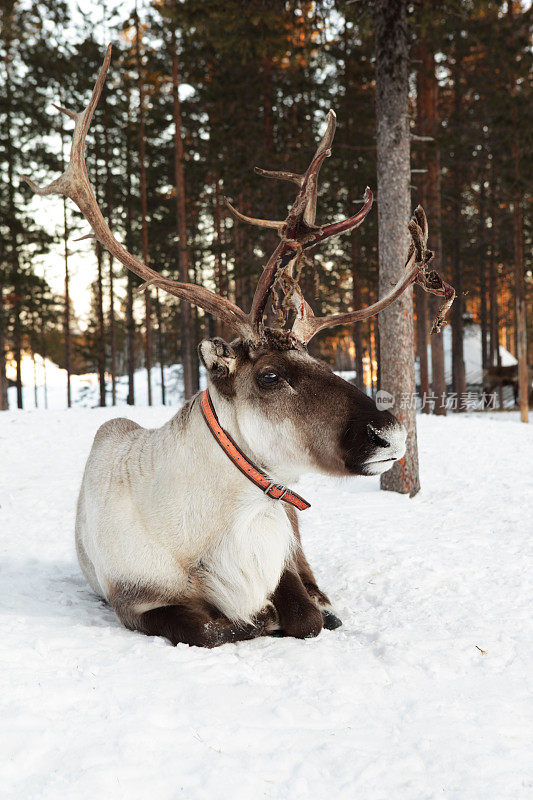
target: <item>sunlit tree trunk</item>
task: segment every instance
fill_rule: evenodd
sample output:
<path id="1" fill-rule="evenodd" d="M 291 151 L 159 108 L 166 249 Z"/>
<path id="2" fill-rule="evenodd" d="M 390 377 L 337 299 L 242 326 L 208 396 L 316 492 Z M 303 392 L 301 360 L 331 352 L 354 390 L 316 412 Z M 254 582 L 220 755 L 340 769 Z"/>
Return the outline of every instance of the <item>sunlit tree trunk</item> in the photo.
<path id="1" fill-rule="evenodd" d="M 379 279 L 380 295 L 387 294 L 403 273 L 409 243 L 408 226 L 410 215 L 410 138 L 408 108 L 408 61 L 407 0 L 382 0 L 376 7 L 376 90 L 379 256 L 380 272 Z M 413 312 L 413 290 L 409 289 L 391 306 L 379 315 L 380 349 L 380 388 L 393 395 L 394 404 L 391 410 L 406 427 L 408 434 L 406 455 L 381 477 L 381 488 L 415 495 L 420 489 L 415 411 L 412 400 L 415 394 Z"/>
<path id="2" fill-rule="evenodd" d="M 377 381 L 375 373 L 374 364 L 376 360 L 374 341 L 374 336 L 375 320 L 371 319 L 369 321 L 369 357 L 370 379 L 370 385 L 372 396 L 377 388 Z M 368 305 L 370 305 L 369 301 Z"/>

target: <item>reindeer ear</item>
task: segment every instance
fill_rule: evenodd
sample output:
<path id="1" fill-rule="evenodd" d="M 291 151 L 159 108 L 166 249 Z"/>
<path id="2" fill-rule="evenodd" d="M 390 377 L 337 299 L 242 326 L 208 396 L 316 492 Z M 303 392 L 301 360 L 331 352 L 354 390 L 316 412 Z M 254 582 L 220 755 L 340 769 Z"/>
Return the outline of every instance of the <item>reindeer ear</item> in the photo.
<path id="1" fill-rule="evenodd" d="M 206 369 L 213 377 L 220 378 L 224 378 L 232 375 L 236 368 L 237 362 L 237 355 L 232 346 L 217 336 L 216 338 L 203 340 L 199 345 L 198 349 L 200 358 Z"/>

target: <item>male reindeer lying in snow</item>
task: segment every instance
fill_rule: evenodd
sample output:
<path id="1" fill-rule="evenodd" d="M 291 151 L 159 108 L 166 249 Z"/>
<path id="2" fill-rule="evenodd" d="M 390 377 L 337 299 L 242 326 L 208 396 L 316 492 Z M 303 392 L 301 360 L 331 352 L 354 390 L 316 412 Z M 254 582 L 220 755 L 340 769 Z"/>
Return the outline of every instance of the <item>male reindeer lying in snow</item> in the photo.
<path id="1" fill-rule="evenodd" d="M 97 239 L 122 263 L 145 280 L 214 314 L 238 335 L 230 344 L 217 338 L 201 342 L 200 355 L 208 376 L 208 391 L 191 399 L 162 429 L 147 430 L 127 419 L 110 420 L 98 430 L 88 459 L 79 496 L 76 525 L 76 547 L 81 568 L 93 590 L 109 602 L 125 626 L 152 635 L 164 635 L 174 644 L 180 642 L 209 647 L 278 631 L 296 637 L 315 637 L 323 627 L 334 628 L 341 624 L 315 580 L 301 547 L 296 510 L 308 508 L 307 502 L 284 486 L 310 471 L 334 475 L 378 475 L 392 466 L 405 452 L 406 429 L 387 411 L 379 411 L 372 400 L 307 353 L 306 345 L 320 329 L 370 317 L 389 305 L 414 281 L 446 300 L 434 326 L 439 329 L 454 291 L 427 268 L 432 254 L 427 248 L 427 226 L 423 211 L 418 208 L 410 225 L 412 241 L 404 275 L 390 293 L 370 307 L 345 314 L 315 317 L 293 276 L 293 266 L 307 248 L 361 224 L 372 206 L 372 193 L 367 189 L 363 208 L 347 221 L 315 226 L 317 178 L 321 164 L 330 153 L 336 118 L 330 111 L 327 130 L 305 175 L 260 171 L 269 177 L 293 181 L 300 189 L 284 223 L 250 219 L 229 208 L 239 219 L 278 230 L 281 240 L 263 270 L 248 315 L 230 301 L 202 287 L 165 279 L 125 250 L 113 236 L 98 207 L 88 179 L 84 157 L 85 139 L 110 63 L 110 46 L 88 107 L 81 114 L 65 111 L 75 122 L 70 162 L 64 174 L 42 190 L 26 179 L 38 194 L 64 194 L 74 201 L 90 223 Z M 274 286 L 285 294 L 284 309 L 292 307 L 295 318 L 291 330 L 263 326 L 265 306 Z"/>

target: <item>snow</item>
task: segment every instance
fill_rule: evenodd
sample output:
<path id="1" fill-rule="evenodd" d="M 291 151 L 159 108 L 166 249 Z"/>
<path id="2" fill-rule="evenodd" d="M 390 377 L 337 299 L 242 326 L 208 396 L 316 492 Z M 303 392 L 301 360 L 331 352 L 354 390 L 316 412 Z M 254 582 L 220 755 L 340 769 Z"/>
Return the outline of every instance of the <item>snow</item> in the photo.
<path id="1" fill-rule="evenodd" d="M 23 405 L 25 409 L 44 408 L 59 410 L 67 407 L 66 384 L 66 371 L 50 360 L 36 354 L 35 365 L 30 355 L 24 354 L 22 361 Z M 481 329 L 478 324 L 466 323 L 464 330 L 464 356 L 467 387 L 481 387 L 483 382 L 481 346 Z M 99 389 L 97 372 L 71 376 L 72 406 L 95 407 L 99 405 Z M 180 405 L 183 401 L 181 363 L 164 367 L 167 405 Z M 452 380 L 452 329 L 448 325 L 442 332 L 444 351 L 446 384 L 451 388 Z M 143 368 L 134 373 L 135 405 L 147 405 L 147 371 Z M 161 400 L 161 381 L 159 364 L 152 366 L 151 378 L 154 403 L 158 404 Z M 128 392 L 128 376 L 119 376 L 116 383 L 117 405 L 126 405 Z M 517 359 L 500 344 L 501 366 L 511 366 L 517 364 Z M 504 406 L 514 408 L 514 397 L 512 387 L 504 387 Z M 16 408 L 16 390 L 13 385 L 8 391 L 10 408 Z M 355 381 L 356 372 L 352 370 L 337 373 L 347 380 Z M 111 378 L 108 373 L 106 383 L 107 404 L 111 405 Z M 9 362 L 7 376 L 14 381 L 16 373 L 14 362 Z M 430 383 L 432 376 L 431 347 L 428 343 L 428 370 Z M 200 389 L 206 386 L 204 371 L 200 369 Z M 415 365 L 415 377 L 419 384 L 419 361 Z"/>
<path id="2" fill-rule="evenodd" d="M 25 354 L 22 359 L 23 407 L 27 409 L 39 408 L 52 410 L 67 409 L 67 372 L 50 360 L 36 356 L 35 372 L 33 359 Z M 99 385 L 97 372 L 71 376 L 71 405 L 91 408 L 99 406 Z M 181 363 L 164 367 L 164 374 L 167 405 L 180 405 L 183 401 L 183 384 Z M 144 368 L 135 371 L 134 380 L 135 404 L 142 406 L 148 405 L 147 373 Z M 154 404 L 161 403 L 161 381 L 160 368 L 157 363 L 151 370 L 151 379 Z M 116 385 L 117 405 L 126 405 L 128 392 L 128 376 L 117 376 Z M 16 388 L 12 385 L 8 390 L 9 408 L 16 408 L 17 404 Z M 112 387 L 110 374 L 106 374 L 106 403 L 111 406 L 112 398 Z M 12 363 L 7 371 L 9 378 L 15 380 L 16 371 Z M 200 368 L 200 387 L 204 388 L 206 384 L 204 370 Z"/>
<path id="3" fill-rule="evenodd" d="M 533 580 L 531 566 L 533 492 L 531 478 L 533 427 L 520 424 L 516 412 L 419 418 L 422 491 L 415 499 L 379 491 L 377 478 L 336 480 L 310 475 L 297 488 L 313 505 L 301 518 L 305 550 L 322 587 L 332 598 L 345 625 L 311 640 L 265 638 L 209 650 L 177 646 L 125 630 L 86 585 L 78 569 L 73 546 L 74 504 L 85 460 L 96 428 L 117 410 L 76 408 L 69 411 L 11 411 L 0 414 L 0 488 L 2 665 L 0 687 L 3 744 L 0 756 L 3 798 L 83 798 L 266 800 L 345 798 L 417 800 L 440 798 L 463 800 L 519 800 L 533 797 L 531 670 Z M 163 423 L 174 409 L 125 407 L 119 411 L 150 427 Z"/>

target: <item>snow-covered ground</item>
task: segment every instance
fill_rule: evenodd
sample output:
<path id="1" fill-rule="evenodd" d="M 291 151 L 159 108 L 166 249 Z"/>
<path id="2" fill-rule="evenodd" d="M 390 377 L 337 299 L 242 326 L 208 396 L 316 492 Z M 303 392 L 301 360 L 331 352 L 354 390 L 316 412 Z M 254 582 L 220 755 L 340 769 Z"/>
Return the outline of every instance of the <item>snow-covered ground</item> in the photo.
<path id="1" fill-rule="evenodd" d="M 379 491 L 377 478 L 337 480 L 309 476 L 298 488 L 313 504 L 302 517 L 304 547 L 322 586 L 333 598 L 345 626 L 311 640 L 266 638 L 205 651 L 126 631 L 86 586 L 77 566 L 73 545 L 73 520 L 77 489 L 94 431 L 116 410 L 77 408 L 70 411 L 5 412 L 0 415 L 1 647 L 0 696 L 2 797 L 63 800 L 91 798 L 227 800 L 345 799 L 382 800 L 519 800 L 533 797 L 532 630 L 532 479 L 533 425 L 523 426 L 514 412 L 419 418 L 422 492 L 414 499 Z M 164 422 L 172 409 L 123 408 L 119 411 L 150 427 Z"/>
<path id="2" fill-rule="evenodd" d="M 67 372 L 49 359 L 43 362 L 39 355 L 34 371 L 34 361 L 27 354 L 22 361 L 22 381 L 23 409 L 38 409 L 60 410 L 67 408 Z M 74 407 L 84 407 L 91 408 L 99 406 L 99 385 L 97 372 L 71 376 L 71 402 Z M 183 402 L 183 381 L 181 364 L 164 366 L 164 374 L 167 405 L 177 406 Z M 135 405 L 140 406 L 148 405 L 148 385 L 146 369 L 135 370 L 134 381 Z M 159 364 L 151 369 L 151 380 L 154 405 L 161 404 L 161 377 Z M 126 405 L 128 393 L 128 376 L 117 376 L 116 385 L 117 405 Z M 17 407 L 16 389 L 14 385 L 8 388 L 9 407 L 13 409 Z M 112 405 L 112 386 L 110 374 L 106 378 L 106 405 Z M 200 389 L 205 387 L 205 372 L 200 368 Z M 8 376 L 15 380 L 15 370 L 12 364 Z"/>

